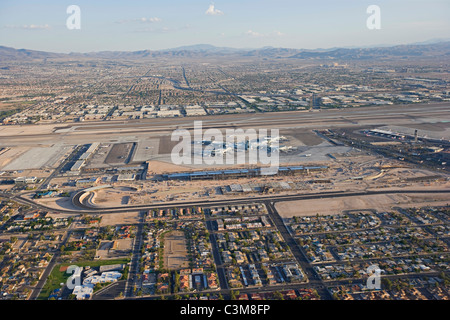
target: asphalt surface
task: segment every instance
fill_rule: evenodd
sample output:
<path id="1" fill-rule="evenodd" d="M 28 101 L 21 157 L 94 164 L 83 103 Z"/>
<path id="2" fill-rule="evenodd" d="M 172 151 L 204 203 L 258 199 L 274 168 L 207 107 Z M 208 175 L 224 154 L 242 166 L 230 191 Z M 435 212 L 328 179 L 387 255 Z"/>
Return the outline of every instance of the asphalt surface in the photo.
<path id="1" fill-rule="evenodd" d="M 379 190 L 355 192 L 341 191 L 335 191 L 307 194 L 287 195 L 265 196 L 247 198 L 237 198 L 225 200 L 213 200 L 191 201 L 172 203 L 164 203 L 129 206 L 121 206 L 101 208 L 94 208 L 80 202 L 80 198 L 84 192 L 83 190 L 79 191 L 72 199 L 74 205 L 81 210 L 77 210 L 57 209 L 45 206 L 34 201 L 18 195 L 14 195 L 8 192 L 0 192 L 0 196 L 16 201 L 23 204 L 29 205 L 36 209 L 45 210 L 51 212 L 74 214 L 82 212 L 92 212 L 105 214 L 112 213 L 128 212 L 132 211 L 147 210 L 158 208 L 164 209 L 171 208 L 184 208 L 196 205 L 203 205 L 212 206 L 227 205 L 239 203 L 251 203 L 263 201 L 270 201 L 274 202 L 302 200 L 323 199 L 356 196 L 376 195 L 385 194 L 437 194 L 450 193 L 450 190 L 440 189 L 416 190 Z"/>
<path id="2" fill-rule="evenodd" d="M 203 120 L 203 129 L 212 128 L 264 128 L 275 127 L 280 129 L 299 128 L 307 128 L 320 129 L 334 127 L 346 127 L 360 125 L 393 125 L 431 123 L 438 121 L 450 120 L 449 103 L 431 103 L 427 104 L 397 105 L 386 107 L 368 107 L 320 110 L 312 112 L 299 111 L 293 112 L 277 112 L 230 115 L 217 115 L 196 117 L 145 119 L 120 121 L 116 120 L 85 123 L 72 123 L 59 127 L 55 126 L 54 132 L 50 133 L 46 132 L 31 134 L 21 134 L 17 135 L 15 131 L 8 135 L 7 127 L 1 135 L 8 141 L 8 145 L 20 145 L 24 143 L 33 143 L 37 144 L 52 141 L 67 141 L 73 139 L 80 141 L 87 138 L 91 143 L 94 138 L 100 140 L 106 138 L 111 138 L 111 133 L 116 138 L 123 134 L 128 135 L 132 133 L 136 134 L 161 133 L 165 132 L 169 134 L 176 128 L 193 129 L 194 121 Z M 28 129 L 32 132 L 35 125 L 23 125 L 24 130 Z M 62 133 L 56 129 L 66 129 Z"/>
<path id="3" fill-rule="evenodd" d="M 133 290 L 138 278 L 140 262 L 142 242 L 143 238 L 142 236 L 143 232 L 143 225 L 145 221 L 145 210 L 140 212 L 139 222 L 134 240 L 132 251 L 132 256 L 129 269 L 127 282 L 125 288 L 125 292 L 124 297 L 131 297 L 133 294 Z"/>
<path id="4" fill-rule="evenodd" d="M 159 203 L 161 204 L 136 205 L 124 207 L 120 206 L 104 208 L 93 208 L 79 201 L 84 191 L 81 191 L 73 197 L 73 204 L 83 210 L 90 211 L 94 211 L 100 213 L 125 212 L 140 210 L 147 210 L 156 208 L 160 208 L 189 207 L 195 205 L 227 205 L 237 203 L 251 203 L 261 201 L 270 201 L 274 202 L 302 200 L 321 199 L 337 198 L 341 197 L 374 195 L 387 194 L 417 194 L 450 193 L 450 190 L 438 189 L 440 190 L 379 190 L 355 192 L 339 191 L 335 191 L 307 194 L 287 195 L 265 196 L 247 198 L 237 198 L 226 200 L 221 200 L 191 201 L 168 204 Z M 62 212 L 74 212 L 72 211 L 58 210 Z"/>
<path id="5" fill-rule="evenodd" d="M 216 264 L 216 271 L 218 276 L 220 287 L 223 290 L 228 290 L 228 282 L 226 278 L 225 269 L 223 265 L 218 245 L 216 239 L 215 232 L 214 234 L 215 229 L 213 225 L 211 220 L 206 220 L 205 222 L 210 236 L 209 236 L 213 254 L 214 260 Z"/>

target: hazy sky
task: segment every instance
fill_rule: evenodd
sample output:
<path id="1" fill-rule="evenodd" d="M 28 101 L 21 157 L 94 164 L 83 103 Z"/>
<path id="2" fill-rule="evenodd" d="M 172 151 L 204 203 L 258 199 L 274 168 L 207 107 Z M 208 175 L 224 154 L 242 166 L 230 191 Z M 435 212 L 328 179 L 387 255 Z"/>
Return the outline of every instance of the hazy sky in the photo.
<path id="1" fill-rule="evenodd" d="M 112 50 L 132 51 L 137 50 L 155 50 L 195 44 L 208 44 L 241 48 L 254 48 L 266 46 L 309 49 L 342 46 L 360 46 L 384 44 L 401 44 L 419 42 L 437 38 L 450 38 L 450 0 L 444 0 L 301 0 L 217 0 L 213 2 L 206 0 L 131 0 L 127 1 L 109 0 L 33 0 L 0 0 L 0 45 L 21 48 L 59 52 L 82 52 Z M 365 11 L 369 5 L 378 5 L 381 10 L 381 30 L 369 30 L 365 23 L 370 15 Z M 80 9 L 81 30 L 69 30 L 65 23 L 69 16 L 66 12 L 68 5 L 77 5 Z"/>

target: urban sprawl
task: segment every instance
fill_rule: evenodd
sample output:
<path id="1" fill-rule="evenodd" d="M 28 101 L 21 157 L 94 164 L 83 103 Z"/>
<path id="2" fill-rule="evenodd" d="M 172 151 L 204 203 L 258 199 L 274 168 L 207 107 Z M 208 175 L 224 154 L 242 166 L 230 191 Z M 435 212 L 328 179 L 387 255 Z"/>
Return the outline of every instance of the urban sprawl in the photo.
<path id="1" fill-rule="evenodd" d="M 442 47 L 416 46 L 414 55 L 396 54 L 394 48 L 365 59 L 362 50 L 355 58 L 335 57 L 270 49 L 244 54 L 194 53 L 143 56 L 61 55 L 25 59 L 0 59 L 0 299 L 61 300 L 75 299 L 258 300 L 448 300 L 450 296 L 450 188 L 449 56 L 437 57 Z M 202 121 L 203 130 L 217 129 L 227 138 L 227 129 L 277 129 L 280 135 L 265 139 L 242 138 L 244 154 L 267 146 L 278 151 L 279 165 L 273 174 L 264 174 L 264 163 L 174 164 L 171 157 L 177 142 L 171 136 L 176 129 L 194 131 L 194 121 Z M 220 153 L 233 154 L 237 146 L 220 144 Z M 379 276 L 380 287 L 372 287 L 373 275 Z M 214 143 L 194 140 L 203 149 Z"/>

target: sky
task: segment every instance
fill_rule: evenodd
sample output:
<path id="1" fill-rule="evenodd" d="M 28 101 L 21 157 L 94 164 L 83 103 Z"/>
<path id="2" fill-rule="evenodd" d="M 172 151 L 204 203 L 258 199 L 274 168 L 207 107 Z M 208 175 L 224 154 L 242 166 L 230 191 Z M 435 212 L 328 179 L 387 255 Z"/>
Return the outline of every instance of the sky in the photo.
<path id="1" fill-rule="evenodd" d="M 0 45 L 12 47 L 55 52 L 77 52 L 157 50 L 197 44 L 209 44 L 221 47 L 248 48 L 259 48 L 267 46 L 303 49 L 404 44 L 420 42 L 438 38 L 450 39 L 450 0 L 256 0 L 217 0 L 213 2 L 206 0 L 69 0 L 0 0 Z M 380 29 L 368 29 L 367 22 L 374 12 L 366 12 L 369 5 L 377 5 L 380 10 Z M 79 29 L 68 29 L 67 21 L 74 13 L 66 9 L 71 5 L 79 6 Z"/>

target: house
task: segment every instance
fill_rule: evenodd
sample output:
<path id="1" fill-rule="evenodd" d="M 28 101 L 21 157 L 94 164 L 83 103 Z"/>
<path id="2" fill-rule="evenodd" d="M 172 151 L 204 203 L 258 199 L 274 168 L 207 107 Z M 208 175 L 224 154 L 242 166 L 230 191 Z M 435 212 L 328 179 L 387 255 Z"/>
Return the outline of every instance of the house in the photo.
<path id="1" fill-rule="evenodd" d="M 222 254 L 223 262 L 226 263 L 231 263 L 232 261 L 232 257 L 230 251 L 223 251 Z"/>
<path id="2" fill-rule="evenodd" d="M 236 298 L 238 300 L 249 300 L 249 298 L 247 294 L 245 293 L 241 293 L 243 294 L 239 294 Z"/>
<path id="3" fill-rule="evenodd" d="M 211 273 L 207 275 L 207 279 L 208 287 L 212 289 L 216 289 L 218 288 L 217 279 L 216 275 L 213 273 Z"/>
<path id="4" fill-rule="evenodd" d="M 236 251 L 235 253 L 234 251 L 235 258 L 237 263 L 239 264 L 244 263 L 246 259 L 245 255 L 241 252 L 240 251 Z"/>
<path id="5" fill-rule="evenodd" d="M 157 291 L 164 292 L 166 292 L 169 288 L 168 284 L 164 283 L 162 283 L 157 286 Z"/>
<path id="6" fill-rule="evenodd" d="M 180 289 L 183 290 L 189 290 L 191 288 L 191 284 L 190 275 L 184 275 L 180 276 Z"/>

